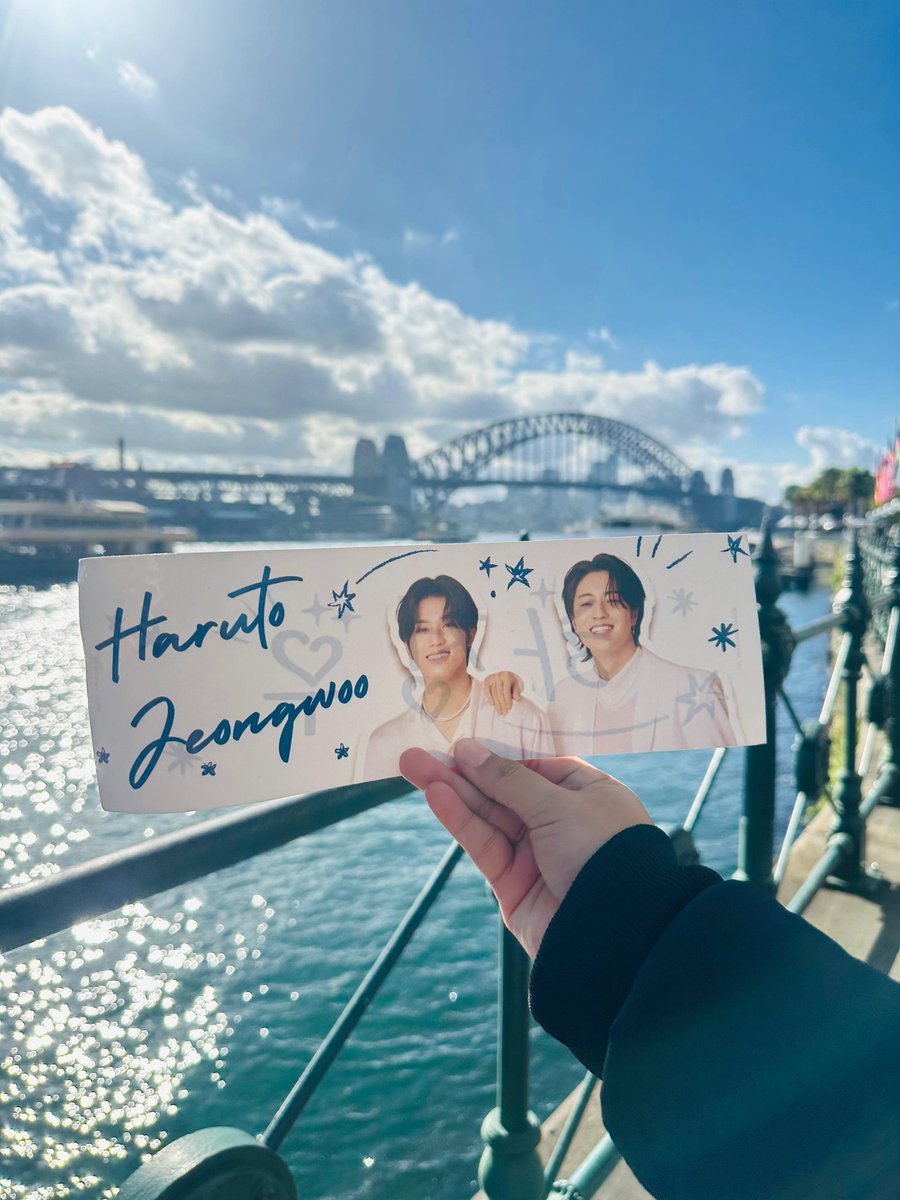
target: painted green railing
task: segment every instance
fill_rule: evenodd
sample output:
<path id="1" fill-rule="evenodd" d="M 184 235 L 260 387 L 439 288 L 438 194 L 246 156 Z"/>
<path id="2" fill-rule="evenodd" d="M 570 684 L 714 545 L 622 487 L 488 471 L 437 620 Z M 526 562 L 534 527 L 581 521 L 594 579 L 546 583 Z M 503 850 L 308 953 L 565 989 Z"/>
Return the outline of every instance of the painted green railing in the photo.
<path id="1" fill-rule="evenodd" d="M 744 751 L 743 807 L 739 823 L 736 877 L 774 890 L 781 880 L 805 810 L 825 794 L 836 813 L 824 855 L 787 906 L 801 914 L 822 885 L 867 892 L 878 883 L 865 868 L 865 821 L 877 803 L 900 804 L 900 548 L 875 529 L 849 542 L 842 586 L 830 614 L 793 631 L 777 603 L 780 592 L 777 558 L 767 528 L 755 556 L 757 598 L 764 660 L 767 742 Z M 24 886 L 0 892 L 0 951 L 8 950 L 247 859 L 410 792 L 401 779 L 266 804 L 249 813 L 231 814 L 103 857 Z M 297 1200 L 292 1177 L 278 1150 L 444 886 L 462 853 L 451 845 L 264 1131 L 255 1137 L 236 1128 L 203 1129 L 167 1145 L 123 1183 L 121 1200 Z M 566 1180 L 556 1178 L 598 1081 L 588 1074 L 545 1169 L 539 1157 L 540 1124 L 529 1107 L 528 960 L 516 941 L 501 925 L 499 956 L 497 1104 L 484 1120 L 479 1180 L 489 1200 L 586 1199 L 596 1194 L 620 1158 L 611 1140 L 606 1136 Z M 831 677 L 818 719 L 801 722 L 785 688 L 796 644 L 840 631 Z M 776 733 L 780 707 L 794 726 L 797 794 L 780 850 L 774 846 L 777 754 Z M 666 828 L 681 861 L 698 861 L 693 835 L 729 750 L 717 749 L 682 825 Z M 839 696 L 843 701 L 841 768 L 829 780 L 830 724 Z M 866 796 L 862 793 L 881 730 L 887 751 Z M 860 740 L 858 718 L 859 682 L 864 671 L 871 677 Z M 869 629 L 879 635 L 884 651 L 876 670 L 867 660 Z"/>

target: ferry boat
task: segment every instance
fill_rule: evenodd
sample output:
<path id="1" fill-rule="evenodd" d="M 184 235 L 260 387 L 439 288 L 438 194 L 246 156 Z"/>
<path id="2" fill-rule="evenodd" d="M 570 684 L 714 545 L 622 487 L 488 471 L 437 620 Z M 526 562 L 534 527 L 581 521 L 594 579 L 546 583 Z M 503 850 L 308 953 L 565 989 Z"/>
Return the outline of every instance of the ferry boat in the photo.
<path id="1" fill-rule="evenodd" d="M 5 488 L 0 491 L 0 583 L 33 584 L 68 581 L 76 578 L 78 559 L 94 555 L 111 554 L 156 553 L 171 550 L 175 543 L 196 540 L 195 531 L 185 526 L 165 526 L 152 524 L 147 506 L 132 501 L 79 499 L 65 488 L 30 486 L 26 489 Z"/>

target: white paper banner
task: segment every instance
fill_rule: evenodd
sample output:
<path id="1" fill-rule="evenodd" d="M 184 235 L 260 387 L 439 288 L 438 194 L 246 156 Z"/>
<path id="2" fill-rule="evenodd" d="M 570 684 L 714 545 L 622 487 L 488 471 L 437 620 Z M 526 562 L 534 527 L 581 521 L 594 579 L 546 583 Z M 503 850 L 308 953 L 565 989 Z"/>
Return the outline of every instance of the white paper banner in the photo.
<path id="1" fill-rule="evenodd" d="M 417 745 L 445 755 L 456 738 L 475 735 L 500 753 L 523 758 L 754 744 L 765 739 L 761 655 L 751 561 L 741 538 L 715 534 L 428 546 L 281 549 L 85 559 L 80 566 L 80 610 L 92 733 L 102 804 L 113 811 L 188 811 L 269 799 L 397 774 L 401 750 Z"/>

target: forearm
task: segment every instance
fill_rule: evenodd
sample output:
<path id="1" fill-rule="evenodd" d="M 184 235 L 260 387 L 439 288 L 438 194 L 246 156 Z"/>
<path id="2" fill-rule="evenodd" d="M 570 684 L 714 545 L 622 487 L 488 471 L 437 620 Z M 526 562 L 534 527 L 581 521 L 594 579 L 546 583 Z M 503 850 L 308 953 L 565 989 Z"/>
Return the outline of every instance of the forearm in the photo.
<path id="1" fill-rule="evenodd" d="M 577 879 L 545 936 L 531 980 L 535 1017 L 603 1079 L 603 1115 L 614 1140 L 648 1190 L 665 1200 L 740 1197 L 752 1200 L 893 1196 L 897 1177 L 900 1059 L 900 988 L 847 956 L 840 948 L 751 885 L 723 881 L 707 869 L 679 867 L 658 829 L 626 829 L 598 852 Z"/>

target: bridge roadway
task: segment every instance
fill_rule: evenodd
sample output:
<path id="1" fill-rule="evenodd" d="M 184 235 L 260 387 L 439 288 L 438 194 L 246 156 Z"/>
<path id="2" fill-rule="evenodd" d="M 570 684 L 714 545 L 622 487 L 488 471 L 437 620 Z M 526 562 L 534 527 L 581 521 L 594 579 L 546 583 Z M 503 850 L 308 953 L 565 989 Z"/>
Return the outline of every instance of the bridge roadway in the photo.
<path id="1" fill-rule="evenodd" d="M 900 808 L 878 805 L 867 821 L 866 859 L 882 873 L 884 885 L 873 898 L 865 898 L 837 890 L 820 888 L 803 916 L 852 954 L 900 983 Z M 797 839 L 777 897 L 787 904 L 822 856 L 834 813 L 826 804 Z M 599 1091 L 592 1098 L 558 1175 L 564 1180 L 606 1134 L 600 1115 Z M 596 1196 L 601 1200 L 653 1200 L 623 1161 L 618 1162 Z M 572 1092 L 543 1124 L 539 1153 L 546 1164 L 581 1088 Z M 874 764 L 863 784 L 863 796 L 873 783 L 882 748 L 878 746 L 872 760 Z M 473 1200 L 485 1200 L 483 1191 Z"/>
<path id="2" fill-rule="evenodd" d="M 301 474 L 230 472 L 148 469 L 119 471 L 83 467 L 84 478 L 89 478 L 105 490 L 130 492 L 153 483 L 164 483 L 175 487 L 210 488 L 273 489 L 287 492 L 322 489 L 345 495 L 363 491 L 370 482 L 364 478 L 330 473 L 305 473 Z M 685 493 L 672 485 L 671 481 L 650 479 L 626 483 L 563 479 L 487 477 L 470 478 L 426 477 L 411 470 L 408 485 L 413 489 L 442 492 L 459 488 L 499 486 L 517 488 L 587 489 L 594 491 L 640 492 L 651 495 L 682 499 Z M 19 481 L 43 482 L 55 472 L 54 468 L 17 469 L 15 473 Z M 381 481 L 373 480 L 370 485 L 381 489 Z"/>

